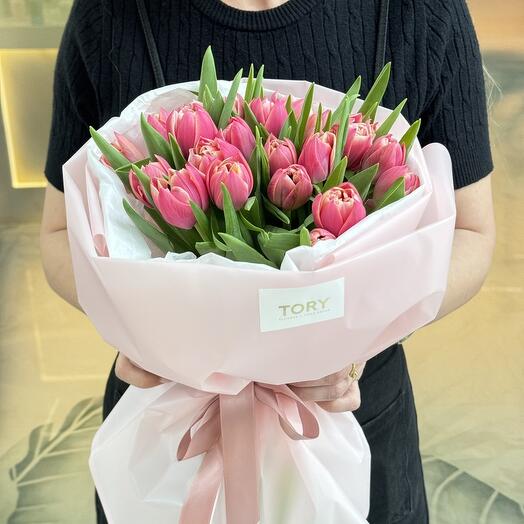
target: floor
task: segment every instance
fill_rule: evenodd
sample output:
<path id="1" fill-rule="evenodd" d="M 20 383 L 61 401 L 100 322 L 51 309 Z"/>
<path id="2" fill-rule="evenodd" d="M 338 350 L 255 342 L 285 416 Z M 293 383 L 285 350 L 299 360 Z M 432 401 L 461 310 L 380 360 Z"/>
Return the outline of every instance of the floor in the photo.
<path id="1" fill-rule="evenodd" d="M 524 177 L 521 172 L 524 134 L 524 42 L 521 35 L 524 12 L 521 0 L 505 0 L 496 11 L 488 0 L 471 0 L 470 4 L 478 28 L 487 69 L 497 83 L 491 98 L 491 129 L 496 168 L 493 179 L 498 228 L 498 241 L 492 270 L 480 294 L 457 313 L 415 334 L 406 344 L 410 370 L 416 396 L 427 487 L 432 524 L 524 524 L 524 410 L 524 205 Z M 90 441 L 100 419 L 100 396 L 115 351 L 104 344 L 84 317 L 57 298 L 47 286 L 39 262 L 38 223 L 5 223 L 0 224 L 0 524 L 36 523 L 85 524 L 93 522 L 92 485 L 85 465 Z"/>

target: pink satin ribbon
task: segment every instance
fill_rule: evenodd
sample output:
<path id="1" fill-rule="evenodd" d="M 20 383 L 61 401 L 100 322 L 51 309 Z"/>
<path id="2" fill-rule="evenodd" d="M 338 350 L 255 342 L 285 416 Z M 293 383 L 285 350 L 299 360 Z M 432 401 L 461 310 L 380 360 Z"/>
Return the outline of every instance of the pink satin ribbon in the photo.
<path id="1" fill-rule="evenodd" d="M 278 415 L 281 426 L 288 436 L 295 440 L 316 438 L 319 434 L 319 426 L 315 415 L 287 386 L 250 383 L 237 395 L 218 395 L 212 398 L 193 421 L 181 440 L 177 452 L 177 460 L 183 460 L 205 453 L 205 456 L 191 486 L 180 515 L 179 524 L 210 524 L 218 492 L 223 480 L 226 506 L 226 518 L 228 524 L 257 524 L 259 520 L 258 489 L 258 472 L 256 420 L 256 404 L 259 402 L 271 408 Z"/>

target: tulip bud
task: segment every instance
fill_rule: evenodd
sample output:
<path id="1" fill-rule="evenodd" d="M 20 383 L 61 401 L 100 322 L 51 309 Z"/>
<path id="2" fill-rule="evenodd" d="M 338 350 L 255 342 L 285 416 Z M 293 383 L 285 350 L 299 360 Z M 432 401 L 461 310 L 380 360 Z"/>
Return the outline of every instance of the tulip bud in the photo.
<path id="1" fill-rule="evenodd" d="M 319 228 L 315 228 L 310 232 L 310 236 L 311 244 L 314 246 L 317 242 L 325 240 L 335 239 L 336 238 L 333 234 L 328 231 L 324 229 Z"/>
<path id="2" fill-rule="evenodd" d="M 230 193 L 235 209 L 237 210 L 243 207 L 250 196 L 254 183 L 252 174 L 248 164 L 244 161 L 239 161 L 232 158 L 221 160 L 217 158 L 209 167 L 206 177 L 206 181 L 209 194 L 213 202 L 218 208 L 223 209 L 223 198 L 221 184 L 224 183 Z"/>
<path id="3" fill-rule="evenodd" d="M 306 124 L 305 135 L 304 135 L 306 139 L 312 135 L 315 131 L 315 127 L 317 119 L 317 113 L 310 115 L 308 119 Z M 327 123 L 327 120 L 330 110 L 326 110 L 322 112 L 321 123 L 321 131 Z"/>
<path id="4" fill-rule="evenodd" d="M 256 98 L 251 101 L 250 108 L 257 119 L 266 129 L 271 134 L 278 136 L 284 123 L 288 116 L 285 99 L 279 97 L 277 93 L 273 93 L 272 98 Z"/>
<path id="5" fill-rule="evenodd" d="M 406 165 L 393 167 L 383 172 L 378 178 L 375 185 L 373 193 L 373 201 L 378 202 L 383 196 L 395 181 L 404 176 L 405 195 L 406 195 L 412 192 L 420 186 L 420 178 Z"/>
<path id="6" fill-rule="evenodd" d="M 255 146 L 255 138 L 248 124 L 242 119 L 238 117 L 232 117 L 228 125 L 223 131 L 223 136 L 226 141 L 239 149 L 247 161 L 249 160 Z"/>
<path id="7" fill-rule="evenodd" d="M 115 140 L 112 144 L 118 151 L 130 161 L 130 163 L 134 163 L 146 157 L 147 155 L 141 152 L 139 148 L 134 144 L 125 136 L 115 131 Z"/>
<path id="8" fill-rule="evenodd" d="M 340 236 L 343 233 L 366 216 L 366 211 L 361 198 L 355 186 L 348 182 L 344 182 L 340 186 L 334 187 L 322 194 L 316 196 L 312 207 L 314 222 L 317 227 L 328 231 L 336 237 Z"/>
<path id="9" fill-rule="evenodd" d="M 311 195 L 313 190 L 311 180 L 306 170 L 302 165 L 294 164 L 284 168 L 278 169 L 272 177 L 268 185 L 267 192 L 268 196 L 272 203 L 286 211 L 297 209 L 305 204 Z"/>
<path id="10" fill-rule="evenodd" d="M 296 149 L 292 141 L 286 138 L 282 140 L 277 138 L 273 135 L 270 135 L 266 141 L 264 148 L 267 154 L 270 168 L 270 173 L 273 174 L 279 169 L 284 168 L 297 163 L 297 154 Z"/>
<path id="11" fill-rule="evenodd" d="M 244 116 L 244 107 L 243 109 L 244 100 L 242 96 L 238 93 L 237 92 L 233 106 L 233 112 L 241 118 L 245 117 Z"/>
<path id="12" fill-rule="evenodd" d="M 350 170 L 355 171 L 359 169 L 363 158 L 370 148 L 372 146 L 375 135 L 375 130 L 373 125 L 368 122 L 360 122 L 350 124 L 346 143 L 344 149 L 344 155 L 348 157 L 348 166 Z"/>
<path id="13" fill-rule="evenodd" d="M 379 165 L 379 169 L 375 180 L 377 180 L 381 173 L 393 167 L 399 166 L 405 164 L 405 146 L 401 144 L 389 134 L 385 136 L 380 137 L 374 141 L 372 145 L 364 155 L 362 163 L 362 169 L 366 169 L 378 163 Z"/>
<path id="14" fill-rule="evenodd" d="M 192 201 L 198 205 L 203 211 L 207 210 L 209 203 L 209 199 L 203 176 L 194 166 L 188 164 L 187 167 L 177 171 L 173 171 L 171 178 L 167 180 L 164 178 L 156 178 L 151 181 L 151 193 L 155 204 L 164 219 L 170 224 L 181 229 L 189 230 L 195 225 L 196 221 L 190 202 Z"/>
<path id="15" fill-rule="evenodd" d="M 227 158 L 232 158 L 241 162 L 247 163 L 240 150 L 235 146 L 221 138 L 221 131 L 215 139 L 201 138 L 194 147 L 190 149 L 189 153 L 188 164 L 189 162 L 205 175 L 208 171 L 210 166 L 216 159 L 223 160 Z"/>
<path id="16" fill-rule="evenodd" d="M 173 171 L 167 161 L 163 158 L 157 155 L 157 162 L 152 162 L 142 167 L 142 171 L 152 180 L 156 178 L 168 179 Z M 142 186 L 135 172 L 131 169 L 129 172 L 129 183 L 132 191 L 135 197 L 146 206 L 151 207 L 151 203 L 146 195 Z"/>
<path id="17" fill-rule="evenodd" d="M 321 182 L 325 180 L 331 171 L 335 152 L 336 135 L 331 132 L 320 132 L 314 134 L 306 140 L 299 158 L 298 163 L 304 166 L 310 176 L 313 183 Z"/>

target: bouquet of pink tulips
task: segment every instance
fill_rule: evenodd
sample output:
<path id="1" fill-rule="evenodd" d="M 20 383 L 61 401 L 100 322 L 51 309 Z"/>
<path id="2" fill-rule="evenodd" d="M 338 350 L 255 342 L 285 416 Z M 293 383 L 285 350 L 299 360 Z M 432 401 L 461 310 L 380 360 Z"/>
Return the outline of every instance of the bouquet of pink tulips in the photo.
<path id="1" fill-rule="evenodd" d="M 434 318 L 445 293 L 455 217 L 451 163 L 446 149 L 435 143 L 422 149 L 416 137 L 420 122 L 409 125 L 401 115 L 405 100 L 392 111 L 380 106 L 391 70 L 388 64 L 363 100 L 358 100 L 359 78 L 345 94 L 305 82 L 265 79 L 251 68 L 247 79 L 239 72 L 232 82 L 217 79 L 210 49 L 203 58 L 201 81 L 167 86 L 141 95 L 118 116 L 109 121 L 63 166 L 69 237 L 79 302 L 104 339 L 138 365 L 172 382 L 147 390 L 130 387 L 95 436 L 89 465 L 110 524 L 275 524 L 365 523 L 369 507 L 370 451 L 363 433 L 352 413 L 328 414 L 315 404 L 302 402 L 285 384 L 317 379 L 372 357 Z"/>
<path id="2" fill-rule="evenodd" d="M 256 76 L 251 66 L 243 98 L 238 92 L 242 71 L 237 74 L 225 99 L 218 89 L 212 52 L 210 48 L 204 56 L 197 100 L 179 107 L 161 108 L 157 114 L 141 114 L 141 131 L 148 155 L 124 135 L 117 133 L 111 145 L 92 128 L 91 135 L 104 154 L 101 160 L 114 169 L 130 193 L 143 205 L 150 220 L 146 220 L 125 200 L 125 210 L 138 228 L 164 252 L 192 252 L 196 255 L 214 253 L 239 261 L 258 263 L 279 267 L 287 251 L 301 245 L 310 246 L 319 241 L 337 238 L 368 215 L 400 199 L 419 187 L 420 179 L 405 163 L 421 123 L 416 121 L 398 141 L 389 133 L 406 101 L 402 102 L 380 126 L 375 120 L 377 109 L 388 84 L 391 65 L 385 67 L 357 113 L 351 113 L 361 88 L 359 77 L 334 110 L 324 109 L 320 103 L 313 112 L 314 84 L 303 99 L 276 93 L 264 97 L 262 67 Z"/>

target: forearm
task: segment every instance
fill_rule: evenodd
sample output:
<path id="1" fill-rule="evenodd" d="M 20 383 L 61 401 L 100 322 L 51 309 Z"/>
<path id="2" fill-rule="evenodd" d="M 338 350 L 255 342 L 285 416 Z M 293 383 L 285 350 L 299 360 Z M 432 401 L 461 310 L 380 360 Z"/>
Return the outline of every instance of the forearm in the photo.
<path id="1" fill-rule="evenodd" d="M 494 243 L 494 239 L 490 237 L 477 232 L 464 229 L 456 229 L 453 244 L 452 255 L 449 273 L 447 290 L 436 320 L 441 318 L 465 304 L 479 292 L 488 272 L 491 262 Z"/>
<path id="2" fill-rule="evenodd" d="M 68 238 L 66 229 L 53 232 L 43 233 L 41 237 L 41 251 L 42 261 L 47 280 L 51 288 L 61 297 L 70 304 L 80 310 L 82 309 L 78 302 L 71 258 Z"/>

